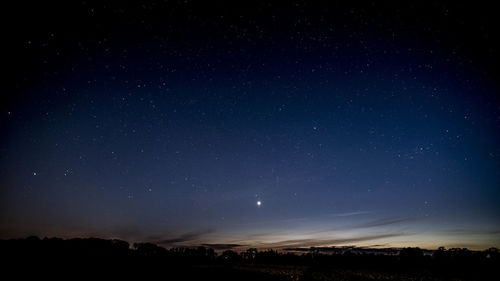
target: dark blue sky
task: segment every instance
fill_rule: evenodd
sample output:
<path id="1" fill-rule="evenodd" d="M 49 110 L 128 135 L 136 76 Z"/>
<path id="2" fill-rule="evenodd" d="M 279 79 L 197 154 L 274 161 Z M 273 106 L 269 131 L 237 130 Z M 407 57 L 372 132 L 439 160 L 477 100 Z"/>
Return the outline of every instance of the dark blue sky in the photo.
<path id="1" fill-rule="evenodd" d="M 440 5 L 411 7 L 356 6 L 314 7 L 298 2 L 282 7 L 265 4 L 249 7 L 199 6 L 189 3 L 157 3 L 141 6 L 122 6 L 89 2 L 59 7 L 64 13 L 55 12 L 51 7 L 12 7 L 13 14 L 24 15 L 11 32 L 8 84 L 2 107 L 0 151 L 0 235 L 4 238 L 32 235 L 69 237 L 88 236 L 155 242 L 167 246 L 226 244 L 230 247 L 303 247 L 332 245 L 450 247 L 486 248 L 500 245 L 500 193 L 499 144 L 500 106 L 493 64 L 495 60 L 489 14 L 465 7 Z M 44 23 L 37 22 L 38 17 L 53 18 Z"/>

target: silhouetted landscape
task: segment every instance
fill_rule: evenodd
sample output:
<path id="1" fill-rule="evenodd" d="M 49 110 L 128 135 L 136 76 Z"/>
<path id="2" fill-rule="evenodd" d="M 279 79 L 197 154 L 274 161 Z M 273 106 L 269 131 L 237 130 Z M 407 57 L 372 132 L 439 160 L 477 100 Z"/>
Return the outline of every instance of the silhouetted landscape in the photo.
<path id="1" fill-rule="evenodd" d="M 28 277 L 47 278 L 71 278 L 81 277 L 98 278 L 109 276 L 117 278 L 132 277 L 143 279 L 207 280 L 211 279 L 222 280 L 494 280 L 500 264 L 500 255 L 497 247 L 481 251 L 474 251 L 463 248 L 428 250 L 417 248 L 379 249 L 344 247 L 299 248 L 280 250 L 259 250 L 251 248 L 241 252 L 230 250 L 218 250 L 202 246 L 190 248 L 185 247 L 167 249 L 151 243 L 130 243 L 120 240 L 110 240 L 95 238 L 78 238 L 70 239 L 29 237 L 25 239 L 0 240 L 0 248 L 6 271 L 20 278 Z"/>

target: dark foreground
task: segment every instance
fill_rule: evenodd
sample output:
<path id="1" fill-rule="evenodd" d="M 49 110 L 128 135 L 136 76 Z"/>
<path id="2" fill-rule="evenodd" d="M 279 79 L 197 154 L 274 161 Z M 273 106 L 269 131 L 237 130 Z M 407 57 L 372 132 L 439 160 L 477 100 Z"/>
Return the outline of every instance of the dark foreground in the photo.
<path id="1" fill-rule="evenodd" d="M 135 244 L 131 247 L 126 241 L 95 239 L 40 239 L 33 237 L 26 239 L 0 240 L 3 275 L 14 276 L 16 280 L 27 278 L 67 279 L 107 279 L 170 280 L 361 280 L 499 280 L 500 258 L 497 248 L 484 251 L 470 251 L 466 249 L 441 249 L 429 255 L 417 248 L 404 248 L 396 255 L 370 254 L 348 251 L 332 254 L 321 253 L 318 249 L 311 249 L 301 254 L 282 253 L 252 249 L 239 253 L 228 250 L 218 254 L 212 249 L 203 247 L 193 248 L 173 248 L 168 250 L 149 243 Z"/>

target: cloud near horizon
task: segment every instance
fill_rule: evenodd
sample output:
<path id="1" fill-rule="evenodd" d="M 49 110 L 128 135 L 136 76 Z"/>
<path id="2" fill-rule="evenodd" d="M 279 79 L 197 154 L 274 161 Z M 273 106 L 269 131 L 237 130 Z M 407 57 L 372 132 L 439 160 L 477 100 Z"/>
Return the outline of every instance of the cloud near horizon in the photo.
<path id="1" fill-rule="evenodd" d="M 363 223 L 358 225 L 352 228 L 362 228 L 375 227 L 391 225 L 395 224 L 399 224 L 407 222 L 417 221 L 423 219 L 423 217 L 403 217 L 399 218 L 395 218 L 381 219 Z"/>
<path id="2" fill-rule="evenodd" d="M 397 237 L 399 236 L 410 235 L 402 232 L 392 233 L 373 235 L 367 235 L 355 237 L 347 238 L 325 239 L 317 238 L 303 239 L 299 239 L 285 240 L 276 242 L 264 243 L 258 243 L 255 247 L 263 248 L 267 247 L 272 248 L 279 248 L 312 247 L 332 245 L 346 244 L 363 242 L 386 238 Z"/>
<path id="3" fill-rule="evenodd" d="M 159 245 L 168 245 L 196 240 L 202 238 L 204 235 L 209 234 L 215 232 L 215 229 L 211 228 L 207 229 L 204 229 L 196 231 L 184 233 L 176 237 L 168 238 L 166 238 L 153 242 Z"/>
<path id="4" fill-rule="evenodd" d="M 201 247 L 202 246 L 214 249 L 215 250 L 229 250 L 241 247 L 249 246 L 248 245 L 238 244 L 230 244 L 232 243 L 224 244 L 213 244 L 208 243 L 204 244 L 201 244 Z"/>

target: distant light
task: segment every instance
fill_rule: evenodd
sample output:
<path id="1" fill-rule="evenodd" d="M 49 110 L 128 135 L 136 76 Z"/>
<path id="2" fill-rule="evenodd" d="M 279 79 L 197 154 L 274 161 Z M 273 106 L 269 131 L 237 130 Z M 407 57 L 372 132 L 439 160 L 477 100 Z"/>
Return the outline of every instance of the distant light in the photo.
<path id="1" fill-rule="evenodd" d="M 257 205 L 260 206 L 261 206 L 262 202 L 261 204 L 261 201 L 257 201 Z"/>

